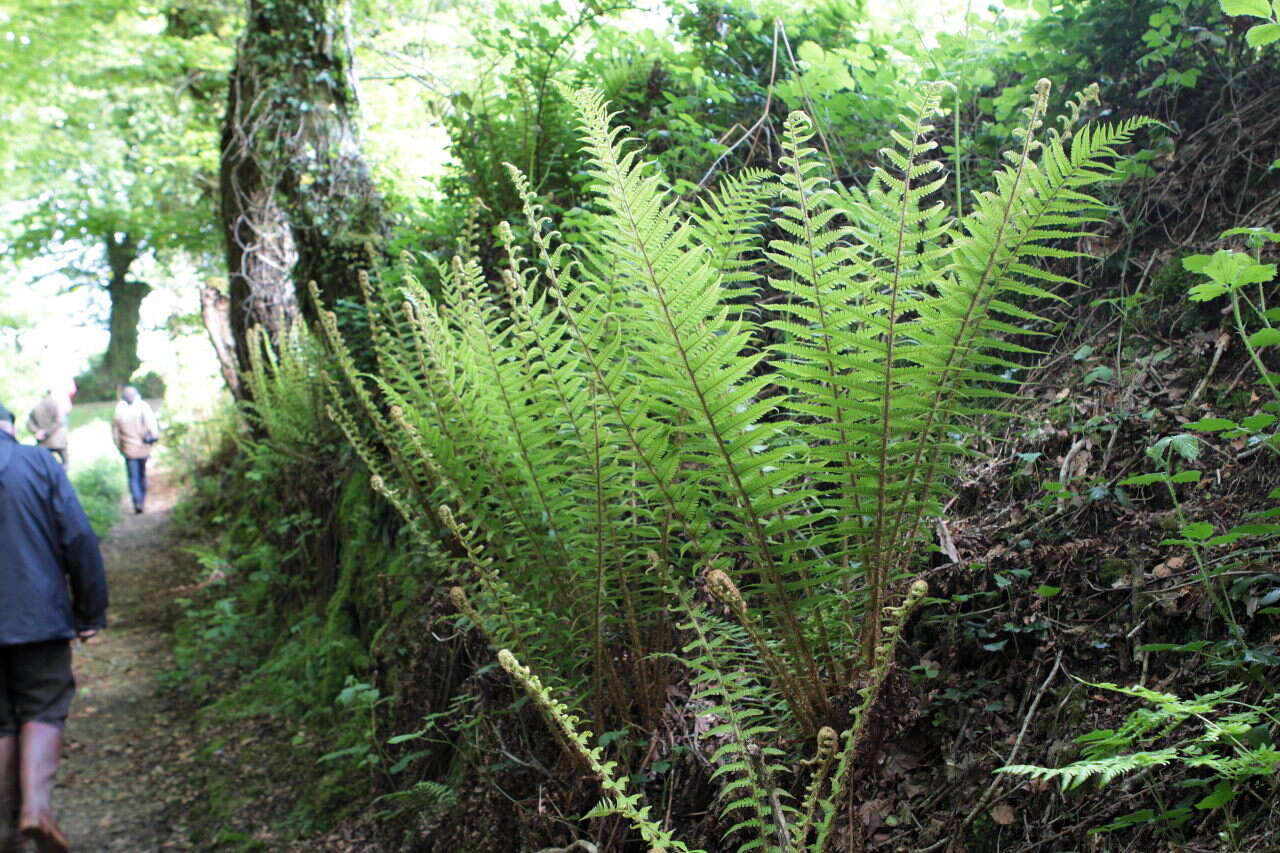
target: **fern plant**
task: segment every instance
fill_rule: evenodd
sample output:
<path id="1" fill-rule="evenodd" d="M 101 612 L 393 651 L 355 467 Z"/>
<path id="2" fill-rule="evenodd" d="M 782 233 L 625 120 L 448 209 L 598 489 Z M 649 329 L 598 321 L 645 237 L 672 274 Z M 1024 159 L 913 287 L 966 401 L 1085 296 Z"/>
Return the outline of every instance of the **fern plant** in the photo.
<path id="1" fill-rule="evenodd" d="M 1261 705 L 1241 703 L 1231 698 L 1244 687 L 1239 684 L 1189 699 L 1139 686 L 1124 688 L 1111 683 L 1085 684 L 1142 700 L 1151 706 L 1135 709 L 1116 730 L 1095 730 L 1074 739 L 1081 745 L 1083 759 L 1057 769 L 1034 765 L 1011 765 L 999 768 L 997 772 L 1056 782 L 1067 792 L 1093 779 L 1100 788 L 1130 773 L 1176 763 L 1191 769 L 1209 771 L 1205 781 L 1214 783 L 1213 790 L 1194 804 L 1199 810 L 1225 806 L 1244 789 L 1244 782 L 1258 776 L 1275 786 L 1275 768 L 1280 759 L 1274 740 L 1275 725 L 1280 724 L 1276 694 Z M 1105 828 L 1118 828 L 1137 821 L 1122 818 Z M 1148 810 L 1130 816 L 1142 821 L 1154 817 Z"/>
<path id="2" fill-rule="evenodd" d="M 786 121 L 780 174 L 753 171 L 725 180 L 718 193 L 691 205 L 677 197 L 638 147 L 626 141 L 597 93 L 572 93 L 596 204 L 569 241 L 553 228 L 519 169 L 510 170 L 524 204 L 530 258 L 506 226 L 498 229 L 507 263 L 499 282 L 485 281 L 475 260 L 461 255 L 439 270 L 442 288 L 433 294 L 406 270 L 393 284 L 361 275 L 378 373 L 362 375 L 329 313 L 319 312 L 337 367 L 331 402 L 333 416 L 410 528 L 433 554 L 468 618 L 496 648 L 512 648 L 578 716 L 593 715 L 595 725 L 657 725 L 670 681 L 684 676 L 715 711 L 715 768 L 724 820 L 743 850 L 828 850 L 864 728 L 889 667 L 896 629 L 910 607 L 891 607 L 899 582 L 918 566 L 951 475 L 1000 397 L 1004 371 L 1029 351 L 1009 339 L 1039 321 L 1019 301 L 1056 299 L 1052 289 L 1069 282 L 1040 263 L 1075 256 L 1065 245 L 1104 212 L 1084 189 L 1111 174 L 1116 149 L 1146 122 L 1043 131 L 1048 84 L 1042 83 L 1007 165 L 962 218 L 949 216 L 931 119 L 939 110 L 939 88 L 927 87 L 904 107 L 892 146 L 865 190 L 845 189 L 824 175 L 808 118 L 797 112 Z M 799 734 L 821 744 L 805 802 L 797 807 L 783 779 L 792 778 L 779 745 Z M 862 687 L 854 717 L 833 699 L 853 683 Z M 764 282 L 782 299 L 766 317 L 755 299 Z M 778 236 L 764 243 L 766 220 Z M 695 592 L 700 577 L 711 601 Z"/>
<path id="3" fill-rule="evenodd" d="M 293 325 L 281 334 L 273 344 L 260 327 L 251 327 L 248 338 L 249 368 L 243 375 L 247 397 L 240 406 L 247 423 L 271 444 L 272 451 L 286 458 L 303 460 L 311 458 L 335 439 L 318 413 L 323 412 L 327 395 L 321 348 L 302 325 Z"/>

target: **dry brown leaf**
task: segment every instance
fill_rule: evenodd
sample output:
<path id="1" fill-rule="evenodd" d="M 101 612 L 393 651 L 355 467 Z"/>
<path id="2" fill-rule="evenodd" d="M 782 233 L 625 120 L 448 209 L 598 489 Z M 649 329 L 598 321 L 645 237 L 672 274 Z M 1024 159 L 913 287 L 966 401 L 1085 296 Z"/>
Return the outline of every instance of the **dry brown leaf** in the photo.
<path id="1" fill-rule="evenodd" d="M 1004 802 L 991 807 L 990 816 L 995 823 L 1002 826 L 1007 826 L 1013 824 L 1016 819 L 1016 815 L 1012 807 Z"/>

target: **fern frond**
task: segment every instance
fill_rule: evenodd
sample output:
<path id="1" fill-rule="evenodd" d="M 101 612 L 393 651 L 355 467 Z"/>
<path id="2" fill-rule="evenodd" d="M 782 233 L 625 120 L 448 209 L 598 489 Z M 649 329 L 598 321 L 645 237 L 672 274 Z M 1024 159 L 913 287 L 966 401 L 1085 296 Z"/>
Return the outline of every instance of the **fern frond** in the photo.
<path id="1" fill-rule="evenodd" d="M 706 252 L 692 245 L 690 225 L 682 221 L 657 172 L 639 161 L 639 152 L 618 141 L 623 129 L 609 127 L 609 117 L 600 96 L 593 93 L 575 93 L 591 173 L 608 216 L 601 217 L 600 236 L 614 246 L 618 285 L 635 304 L 624 316 L 630 333 L 629 350 L 645 375 L 649 404 L 673 424 L 684 462 L 710 467 L 718 475 L 709 482 L 713 490 L 690 487 L 676 511 L 690 521 L 706 518 L 711 508 L 704 504 L 719 492 L 735 511 L 728 520 L 737 538 L 746 543 L 764 579 L 761 588 L 783 626 L 783 637 L 793 664 L 803 669 L 820 705 L 826 705 L 825 689 L 785 581 L 785 567 L 779 563 L 772 537 L 787 538 L 787 527 L 775 523 L 799 498 L 778 486 L 789 477 L 781 463 L 789 451 L 769 445 L 783 425 L 766 418 L 775 405 L 759 397 L 768 377 L 753 375 L 762 354 L 748 352 L 753 329 L 740 319 L 732 319 L 719 297 L 717 274 Z M 696 532 L 699 549 L 707 552 L 715 532 L 701 521 Z"/>
<path id="2" fill-rule="evenodd" d="M 752 256 L 758 249 L 760 241 L 759 231 L 766 218 L 762 202 L 776 192 L 774 176 L 764 169 L 745 169 L 736 175 L 728 175 L 721 180 L 718 192 L 706 196 L 689 212 L 695 244 L 705 247 L 711 255 L 713 273 L 723 287 L 736 289 L 738 297 L 752 292 L 749 286 L 759 279 L 757 259 Z"/>
<path id="3" fill-rule="evenodd" d="M 834 815 L 848 785 L 856 755 L 865 735 L 871 716 L 877 705 L 881 692 L 895 661 L 894 656 L 901 632 L 912 613 L 928 593 L 928 586 L 922 579 L 912 583 L 902 603 L 895 607 L 884 607 L 881 616 L 884 622 L 876 635 L 880 638 L 872 658 L 872 666 L 866 677 L 866 685 L 858 690 L 859 702 L 851 711 L 852 721 L 850 727 L 841 734 L 841 748 L 835 760 L 835 769 L 832 775 L 832 790 L 827 798 L 819 800 L 822 814 L 816 826 L 816 839 L 811 849 L 816 853 L 826 853 L 831 844 Z"/>
<path id="4" fill-rule="evenodd" d="M 1175 747 L 1161 750 L 1128 754 L 1100 760 L 1076 762 L 1061 768 L 1049 768 L 1030 765 L 1009 765 L 996 769 L 998 773 L 1027 776 L 1033 779 L 1057 782 L 1063 792 L 1077 788 L 1088 780 L 1096 778 L 1100 789 L 1117 778 L 1137 770 L 1166 765 L 1178 759 L 1178 751 Z"/>
<path id="5" fill-rule="evenodd" d="M 720 781 L 721 816 L 729 824 L 724 837 L 743 831 L 750 839 L 736 848 L 740 851 L 759 850 L 772 853 L 790 849 L 789 823 L 795 809 L 783 802 L 775 779 L 786 770 L 775 761 L 783 752 L 774 745 L 778 736 L 775 722 L 770 719 L 768 696 L 751 674 L 752 664 L 738 630 L 694 603 L 683 586 L 673 590 L 686 621 L 679 626 L 692 636 L 683 649 L 682 662 L 693 671 L 693 699 L 710 703 L 698 715 L 720 721 L 701 733 L 702 738 L 723 741 L 711 756 L 713 780 Z"/>
<path id="6" fill-rule="evenodd" d="M 789 318 L 769 324 L 786 338 L 771 348 L 772 363 L 790 393 L 787 402 L 807 438 L 808 464 L 817 465 L 825 481 L 820 502 L 838 515 L 826 534 L 833 564 L 816 569 L 847 597 L 852 593 L 853 565 L 859 565 L 866 578 L 868 612 L 877 613 L 895 548 L 888 521 L 899 508 L 918 506 L 900 484 L 910 479 L 910 462 L 920 424 L 920 384 L 929 381 L 920 363 L 918 308 L 945 279 L 947 233 L 941 204 L 927 202 L 942 185 L 937 163 L 923 159 L 934 148 L 927 119 L 938 107 L 939 90 L 931 87 L 909 105 L 894 136 L 899 147 L 883 152 L 889 167 L 877 169 L 867 192 L 839 194 L 825 180 L 817 153 L 808 143 L 813 134 L 809 120 L 798 112 L 789 117 L 784 137 L 783 216 L 777 221 L 788 237 L 771 242 L 769 257 L 792 275 L 789 279 L 772 279 L 773 286 L 793 297 L 780 308 Z M 876 619 L 865 619 L 864 658 L 874 649 Z M 828 608 L 851 614 L 846 602 L 832 600 Z"/>
<path id="7" fill-rule="evenodd" d="M 543 714 L 548 723 L 562 738 L 562 742 L 584 761 L 598 778 L 605 793 L 605 798 L 587 817 L 618 814 L 628 819 L 654 851 L 674 851 L 678 853 L 705 853 L 701 851 L 691 851 L 650 817 L 650 807 L 641 805 L 641 795 L 628 793 L 625 779 L 620 778 L 614 773 L 615 763 L 604 761 L 602 750 L 597 746 L 589 746 L 591 733 L 579 727 L 580 720 L 562 703 L 558 701 L 533 673 L 519 662 L 510 651 L 504 649 L 498 652 L 498 659 L 504 670 L 522 686 Z"/>
<path id="8" fill-rule="evenodd" d="M 1116 146 L 1150 121 L 1136 118 L 1117 125 L 1083 129 L 1072 136 L 1069 155 L 1057 137 L 1042 145 L 1036 138 L 1048 99 L 1048 81 L 1041 81 L 1022 136 L 1021 150 L 1007 153 L 1008 165 L 996 175 L 996 189 L 976 195 L 974 209 L 959 222 L 944 290 L 920 305 L 919 342 L 921 376 L 928 380 L 921 403 L 920 426 L 903 492 L 926 495 L 937 491 L 937 481 L 949 471 L 949 460 L 962 450 L 945 436 L 970 432 L 963 418 L 991 411 L 981 402 L 994 396 L 1004 380 L 999 373 L 1009 366 L 998 354 L 1026 352 L 1000 338 L 1017 328 L 1001 320 L 1004 316 L 1021 323 L 1040 319 L 1012 303 L 1019 297 L 1062 299 L 1035 282 L 1053 285 L 1069 280 L 1040 271 L 1029 259 L 1048 256 L 1077 256 L 1052 242 L 1081 233 L 1083 225 L 1096 219 L 1102 205 L 1080 189 L 1111 175 Z M 928 513 L 915 511 L 910 504 L 899 503 L 892 522 L 890 540 L 901 543 L 894 569 L 906 569 L 919 547 L 918 533 Z"/>

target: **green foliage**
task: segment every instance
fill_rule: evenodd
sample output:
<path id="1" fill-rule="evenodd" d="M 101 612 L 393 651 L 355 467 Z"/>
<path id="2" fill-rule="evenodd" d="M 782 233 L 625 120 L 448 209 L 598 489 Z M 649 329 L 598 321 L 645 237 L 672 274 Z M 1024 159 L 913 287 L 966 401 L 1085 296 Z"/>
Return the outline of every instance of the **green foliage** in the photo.
<path id="1" fill-rule="evenodd" d="M 107 258 L 91 254 L 116 233 L 129 234 L 141 254 L 177 249 L 212 250 L 215 232 L 209 176 L 216 173 L 218 148 L 214 139 L 219 104 L 212 96 L 224 86 L 233 17 L 217 2 L 187 13 L 208 26 L 184 26 L 180 14 L 137 9 L 135 4 L 105 0 L 88 12 L 81 5 L 5 3 L 0 12 L 12 36 L 4 40 L 0 60 L 7 80 L 0 165 L 6 175 L 6 198 L 20 202 L 6 213 L 22 213 L 24 235 L 15 248 L 25 255 L 49 253 L 65 258 L 69 249 L 87 253 L 65 264 L 72 279 L 92 279 L 107 266 Z"/>
<path id="2" fill-rule="evenodd" d="M 333 442 L 335 436 L 329 423 L 318 415 L 324 410 L 325 388 L 324 361 L 319 347 L 300 324 L 289 328 L 274 345 L 270 342 L 261 327 L 252 327 L 249 337 L 251 369 L 241 375 L 248 396 L 242 404 L 245 420 L 264 438 L 271 442 L 273 453 L 297 460 L 312 458 Z"/>
<path id="3" fill-rule="evenodd" d="M 419 592 L 420 557 L 398 545 L 387 507 L 371 491 L 366 473 L 336 444 L 337 429 L 324 413 L 324 355 L 299 328 L 271 348 L 255 337 L 254 369 L 244 377 L 253 399 L 239 408 L 237 420 L 224 423 L 232 450 L 193 474 L 197 506 L 185 505 L 181 517 L 199 523 L 210 544 L 193 550 L 203 572 L 186 600 L 178 628 L 174 671 L 167 677 L 202 708 L 201 721 L 217 727 L 248 719 L 292 733 L 271 746 L 271 758 L 301 774 L 295 808 L 278 831 L 289 836 L 324 829 L 388 790 L 405 795 L 380 804 L 381 814 L 393 816 L 415 807 L 443 809 L 451 798 L 447 786 L 420 786 L 407 761 L 396 757 L 385 726 L 388 693 L 372 667 L 372 650 L 393 614 L 387 598 L 401 608 Z M 233 786 L 228 798 L 251 796 Z"/>
<path id="4" fill-rule="evenodd" d="M 1089 685 L 1143 700 L 1151 705 L 1133 711 L 1118 729 L 1093 731 L 1074 739 L 1081 747 L 1083 759 L 1060 768 L 1011 764 L 996 771 L 1056 782 L 1066 792 L 1095 779 L 1100 788 L 1130 773 L 1175 763 L 1202 774 L 1192 781 L 1196 785 L 1214 784 L 1212 791 L 1194 803 L 1194 808 L 1204 810 L 1227 806 L 1255 778 L 1273 782 L 1280 755 L 1274 744 L 1276 726 L 1280 724 L 1278 696 L 1272 694 L 1259 706 L 1230 700 L 1243 686 L 1238 684 L 1188 700 L 1140 686 L 1125 688 L 1109 683 Z M 1101 832 L 1169 816 L 1144 810 L 1101 828 Z M 1154 792 L 1159 784 L 1153 780 L 1148 785 Z"/>
<path id="5" fill-rule="evenodd" d="M 604 789 L 606 796 L 589 816 L 621 815 L 632 823 L 652 850 L 691 853 L 688 847 L 676 839 L 650 816 L 650 807 L 642 804 L 640 795 L 629 793 L 625 778 L 618 778 L 615 762 L 605 760 L 601 747 L 589 745 L 592 733 L 581 728 L 579 719 L 570 712 L 568 707 L 557 700 L 529 669 L 521 665 L 508 649 L 498 651 L 498 660 L 506 671 L 521 684 L 535 702 L 548 723 L 575 754 L 583 760 Z"/>
<path id="6" fill-rule="evenodd" d="M 87 467 L 78 469 L 72 480 L 77 496 L 97 535 L 101 538 L 121 518 L 121 503 L 125 488 L 125 477 L 122 465 L 118 459 L 97 458 Z"/>
<path id="7" fill-rule="evenodd" d="M 623 141 L 598 94 L 573 93 L 596 202 L 586 226 L 561 243 L 520 172 L 513 168 L 537 260 L 525 259 L 509 227 L 499 229 L 507 262 L 499 289 L 486 284 L 478 262 L 455 257 L 437 299 L 407 271 L 385 284 L 361 276 L 379 374 L 362 376 L 329 314 L 321 317 L 344 384 L 334 388 L 332 414 L 374 475 L 373 486 L 391 501 L 458 590 L 454 602 L 494 646 L 510 648 L 599 716 L 607 698 L 623 720 L 634 714 L 606 648 L 614 637 L 629 637 L 634 668 L 657 651 L 691 669 L 727 740 L 714 759 L 723 813 L 745 849 L 786 849 L 795 811 L 778 794 L 775 744 L 792 728 L 812 737 L 833 714 L 831 695 L 860 672 L 870 679 L 863 701 L 873 706 L 896 634 L 882 635 L 882 611 L 899 578 L 916 568 L 953 466 L 1000 394 L 1001 372 L 1027 351 L 1000 337 L 1038 319 L 1013 300 L 1055 297 L 1047 288 L 1069 283 L 1035 262 L 1076 256 L 1061 245 L 1101 215 L 1084 187 L 1108 176 L 1115 149 L 1145 122 L 1040 133 L 1049 90 L 1043 83 L 1005 168 L 965 217 L 948 218 L 929 117 L 939 109 L 936 86 L 906 104 L 885 162 L 864 191 L 842 189 L 825 177 L 804 115 L 788 118 L 779 178 L 749 173 L 691 212 L 636 148 Z M 764 277 L 784 297 L 777 319 L 755 324 L 743 305 Z M 731 630 L 692 600 L 686 584 L 700 574 L 739 625 Z M 829 796 L 838 800 L 866 716 L 860 712 L 846 735 Z M 762 249 L 752 231 L 773 196 L 780 236 Z M 817 818 L 818 849 L 830 842 L 832 809 Z M 674 629 L 691 636 L 676 653 L 660 639 Z M 617 790 L 621 810 L 634 820 L 630 795 Z M 669 623 L 669 594 L 674 594 L 682 621 Z M 654 684 L 653 673 L 636 671 L 636 683 Z"/>
<path id="8" fill-rule="evenodd" d="M 703 737 L 721 743 L 710 756 L 713 779 L 720 779 L 721 814 L 725 821 L 736 820 L 725 832 L 726 838 L 739 833 L 746 839 L 735 848 L 739 851 L 761 850 L 770 853 L 825 853 L 830 849 L 836 804 L 842 802 L 852 763 L 865 733 L 868 716 L 891 669 L 897 637 L 913 609 L 922 601 L 928 586 L 916 580 L 901 606 L 885 610 L 884 640 L 876 649 L 875 660 L 841 745 L 833 728 L 825 726 L 817 733 L 817 756 L 804 764 L 817 765 L 806 796 L 803 815 L 788 802 L 789 794 L 778 781 L 789 769 L 779 761 L 786 753 L 773 744 L 776 733 L 762 690 L 754 683 L 753 662 L 741 652 L 748 647 L 739 632 L 677 591 L 680 608 L 690 619 L 683 627 L 693 638 L 681 651 L 693 674 L 694 700 L 700 704 L 700 715 L 714 721 Z M 587 817 L 617 814 L 625 817 L 656 850 L 688 850 L 651 819 L 640 795 L 628 793 L 626 783 L 615 774 L 616 762 L 605 762 L 602 748 L 590 746 L 591 733 L 582 729 L 579 721 L 528 668 L 521 665 L 507 648 L 497 652 L 502 667 L 524 688 L 564 746 L 586 762 L 607 795 Z M 734 598 L 738 593 L 722 572 L 707 581 L 722 588 L 717 597 Z M 816 830 L 816 839 L 809 844 L 810 833 Z"/>
<path id="9" fill-rule="evenodd" d="M 1280 5 L 1266 0 L 1219 0 L 1223 13 L 1228 15 L 1253 17 L 1262 19 L 1263 23 L 1254 24 L 1246 31 L 1246 41 L 1250 47 L 1259 48 L 1280 40 Z"/>
<path id="10" fill-rule="evenodd" d="M 1204 279 L 1194 279 L 1187 291 L 1188 301 L 1205 304 L 1225 297 L 1237 335 L 1257 373 L 1258 380 L 1270 393 L 1270 398 L 1260 402 L 1256 410 L 1242 418 L 1207 417 L 1185 424 L 1189 432 L 1162 437 L 1146 451 L 1163 471 L 1129 476 L 1117 485 L 1127 486 L 1163 485 L 1175 508 L 1179 535 L 1163 540 L 1161 544 L 1188 548 L 1196 562 L 1199 578 L 1222 620 L 1229 626 L 1240 664 L 1258 663 L 1272 653 L 1270 644 L 1254 649 L 1245 644 L 1242 627 L 1228 595 L 1213 579 L 1238 573 L 1241 565 L 1234 561 L 1220 562 L 1211 570 L 1207 550 L 1249 539 L 1271 540 L 1280 534 L 1280 524 L 1274 523 L 1280 509 L 1275 508 L 1254 512 L 1228 529 L 1220 532 L 1212 523 L 1188 517 L 1178 496 L 1177 485 L 1199 483 L 1203 472 L 1190 468 L 1174 473 L 1175 462 L 1194 463 L 1199 458 L 1202 443 L 1209 445 L 1213 438 L 1244 441 L 1252 452 L 1280 453 L 1276 425 L 1280 416 L 1280 376 L 1269 370 L 1262 355 L 1266 349 L 1280 344 L 1280 331 L 1275 325 L 1280 313 L 1268 307 L 1268 285 L 1276 279 L 1276 264 L 1261 263 L 1262 248 L 1280 240 L 1280 234 L 1259 228 L 1236 228 L 1224 233 L 1223 238 L 1244 237 L 1254 253 L 1222 249 L 1211 255 L 1197 254 L 1182 259 L 1186 270 Z M 1266 579 L 1255 573 L 1248 572 L 1249 585 Z M 1280 498 L 1280 490 L 1272 490 L 1269 499 Z"/>

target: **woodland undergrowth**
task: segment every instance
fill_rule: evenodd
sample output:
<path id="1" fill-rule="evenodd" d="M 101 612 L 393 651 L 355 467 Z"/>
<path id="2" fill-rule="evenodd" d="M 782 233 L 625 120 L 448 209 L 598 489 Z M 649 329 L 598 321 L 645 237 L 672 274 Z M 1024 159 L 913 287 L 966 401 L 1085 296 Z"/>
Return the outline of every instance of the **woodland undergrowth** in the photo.
<path id="1" fill-rule="evenodd" d="M 778 171 L 750 170 L 723 180 L 718 192 L 690 203 L 678 198 L 593 93 L 572 93 L 596 202 L 586 226 L 562 235 L 543 215 L 536 196 L 514 166 L 534 251 L 527 258 L 505 224 L 498 231 L 507 261 L 499 281 L 486 282 L 468 234 L 433 294 L 408 269 L 360 278 L 377 371 L 362 371 L 332 312 L 319 313 L 338 370 L 329 376 L 329 412 L 372 474 L 371 485 L 398 509 L 468 628 L 478 633 L 535 701 L 560 743 L 605 789 L 594 815 L 622 814 L 652 849 L 687 849 L 626 783 L 645 764 L 645 738 L 677 715 L 692 714 L 718 796 L 724 842 L 740 850 L 819 851 L 857 846 L 856 831 L 835 824 L 903 623 L 927 590 L 909 578 L 929 556 L 933 527 L 953 474 L 1000 409 L 1011 371 L 1036 353 L 1016 342 L 1044 327 L 1026 303 L 1058 300 L 1072 283 L 1042 262 L 1077 257 L 1070 245 L 1107 212 L 1086 190 L 1112 175 L 1117 151 L 1146 121 L 1078 126 L 1085 93 L 1056 127 L 1045 125 L 1048 81 L 1042 81 L 992 190 L 978 193 L 963 216 L 948 209 L 947 175 L 933 139 L 942 88 L 929 86 L 903 108 L 890 148 L 864 190 L 832 182 L 811 143 L 812 123 L 802 112 L 788 117 Z M 785 298 L 762 320 L 752 297 L 765 282 Z M 687 708 L 668 707 L 669 687 L 691 685 Z M 781 234 L 765 243 L 759 236 L 767 219 Z M 804 739 L 816 743 L 808 762 L 795 748 Z M 593 735 L 626 732 L 597 746 Z"/>

